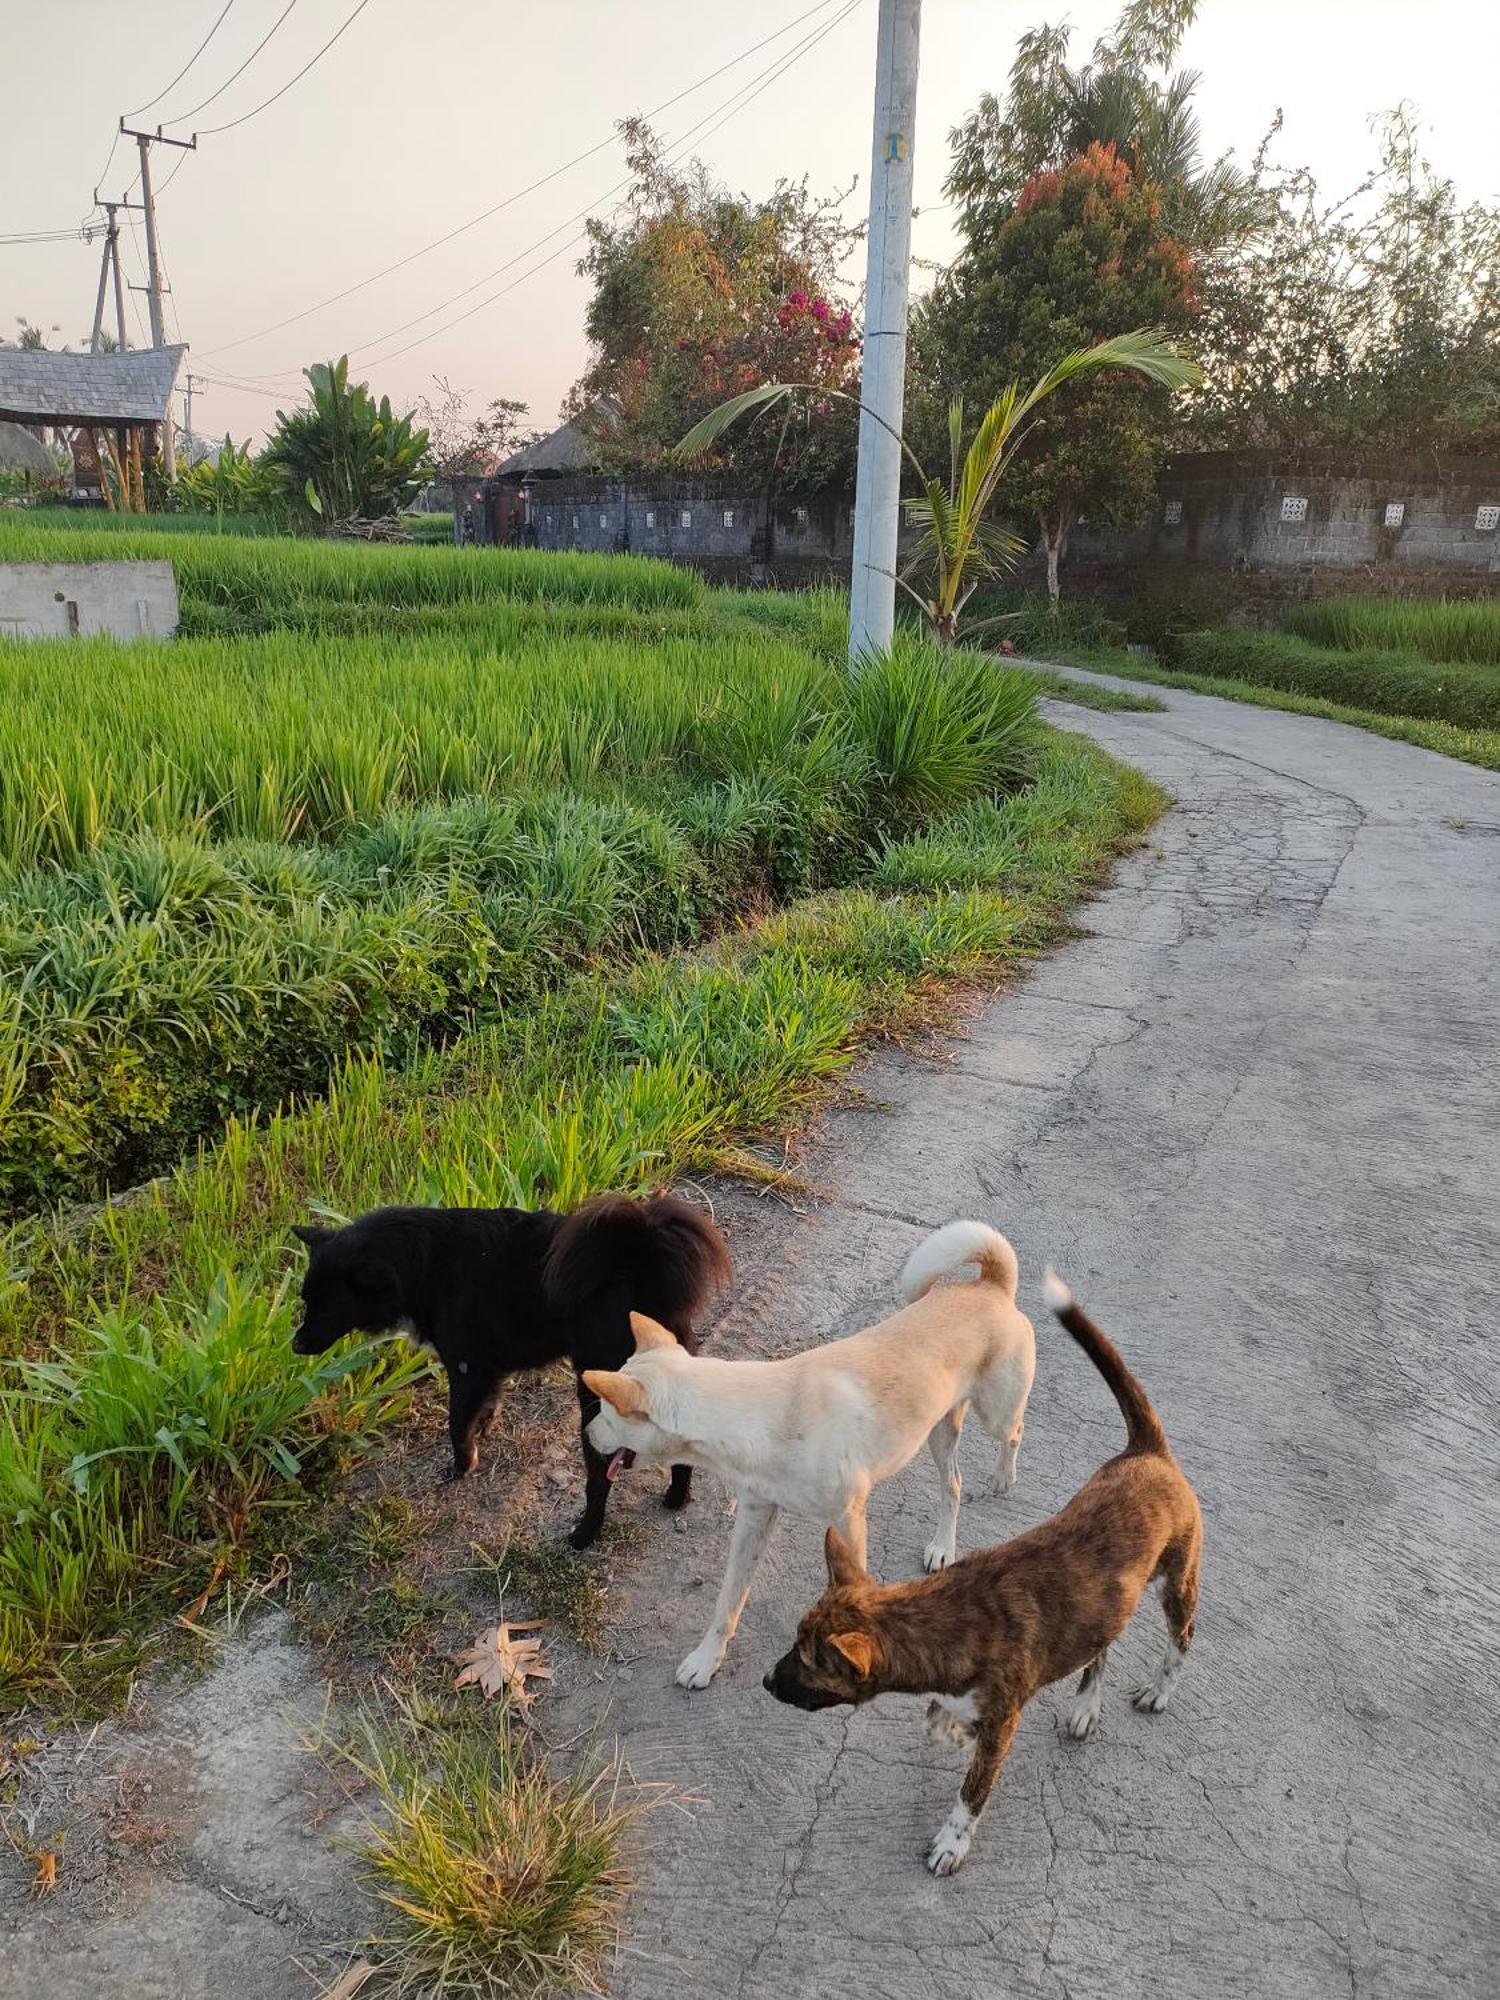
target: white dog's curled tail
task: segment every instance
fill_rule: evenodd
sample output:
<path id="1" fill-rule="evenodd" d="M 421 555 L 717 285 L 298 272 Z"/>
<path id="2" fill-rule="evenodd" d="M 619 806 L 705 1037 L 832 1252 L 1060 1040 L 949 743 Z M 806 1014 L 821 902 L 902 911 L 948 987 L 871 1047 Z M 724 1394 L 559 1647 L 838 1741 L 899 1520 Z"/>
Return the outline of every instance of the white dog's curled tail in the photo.
<path id="1" fill-rule="evenodd" d="M 1018 1282 L 1018 1264 L 1015 1251 L 1007 1239 L 990 1225 L 970 1220 L 956 1220 L 937 1230 L 912 1252 L 902 1272 L 900 1287 L 904 1299 L 910 1303 L 922 1298 L 938 1280 L 956 1275 L 966 1266 L 978 1264 L 980 1280 L 997 1285 L 1014 1301 Z"/>

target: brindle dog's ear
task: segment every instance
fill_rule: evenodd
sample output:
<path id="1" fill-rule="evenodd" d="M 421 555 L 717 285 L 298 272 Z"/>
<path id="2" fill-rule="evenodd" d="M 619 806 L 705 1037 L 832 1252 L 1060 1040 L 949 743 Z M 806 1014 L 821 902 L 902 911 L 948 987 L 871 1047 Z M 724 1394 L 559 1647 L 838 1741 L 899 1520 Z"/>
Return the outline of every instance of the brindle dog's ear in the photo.
<path id="1" fill-rule="evenodd" d="M 875 1651 L 874 1642 L 870 1635 L 859 1631 L 850 1631 L 845 1633 L 830 1636 L 829 1642 L 861 1677 L 867 1677 L 871 1674 L 874 1663 Z"/>
<path id="2" fill-rule="evenodd" d="M 829 1526 L 825 1535 L 825 1552 L 830 1586 L 843 1588 L 867 1579 L 867 1574 L 858 1561 L 850 1545 L 835 1527 Z"/>
<path id="3" fill-rule="evenodd" d="M 319 1225 L 299 1225 L 293 1224 L 291 1233 L 309 1249 L 335 1235 L 335 1231 Z"/>
<path id="4" fill-rule="evenodd" d="M 629 1316 L 630 1325 L 634 1340 L 636 1353 L 642 1353 L 654 1348 L 676 1348 L 679 1344 L 675 1336 L 663 1325 L 646 1315 L 632 1311 Z"/>
<path id="5" fill-rule="evenodd" d="M 585 1386 L 627 1419 L 647 1419 L 649 1415 L 647 1394 L 643 1385 L 635 1378 L 623 1373 L 598 1370 L 585 1370 L 580 1377 Z"/>

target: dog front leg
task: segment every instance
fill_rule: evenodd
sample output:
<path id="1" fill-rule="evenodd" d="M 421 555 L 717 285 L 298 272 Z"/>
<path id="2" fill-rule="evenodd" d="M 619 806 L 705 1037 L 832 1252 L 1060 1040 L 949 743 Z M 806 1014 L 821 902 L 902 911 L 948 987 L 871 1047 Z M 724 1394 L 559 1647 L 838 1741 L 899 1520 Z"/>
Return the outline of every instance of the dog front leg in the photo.
<path id="1" fill-rule="evenodd" d="M 848 1543 L 855 1558 L 861 1568 L 867 1568 L 867 1495 L 862 1494 L 850 1501 L 833 1523 Z"/>
<path id="2" fill-rule="evenodd" d="M 924 1552 L 924 1568 L 930 1573 L 950 1567 L 956 1558 L 956 1544 L 961 1492 L 961 1479 L 957 1462 L 958 1447 L 966 1406 L 961 1404 L 937 1423 L 929 1434 L 928 1443 L 938 1473 L 940 1494 L 938 1518 L 933 1537 Z"/>
<path id="3" fill-rule="evenodd" d="M 1020 1718 L 1019 1709 L 997 1716 L 986 1714 L 978 1718 L 972 1759 L 955 1806 L 928 1851 L 927 1864 L 932 1873 L 943 1877 L 957 1871 L 968 1854 L 974 1830 L 1008 1752 Z"/>
<path id="4" fill-rule="evenodd" d="M 586 1549 L 596 1541 L 601 1531 L 609 1495 L 608 1458 L 593 1446 L 588 1436 L 588 1426 L 600 1409 L 599 1399 L 585 1387 L 580 1378 L 575 1378 L 580 1412 L 580 1440 L 585 1469 L 585 1504 L 583 1513 L 568 1535 L 569 1546 L 579 1551 Z"/>
<path id="5" fill-rule="evenodd" d="M 726 1569 L 715 1607 L 712 1624 L 697 1647 L 677 1666 L 676 1684 L 693 1690 L 707 1687 L 719 1669 L 738 1624 L 755 1574 L 778 1515 L 775 1504 L 742 1499 L 737 1509 Z"/>

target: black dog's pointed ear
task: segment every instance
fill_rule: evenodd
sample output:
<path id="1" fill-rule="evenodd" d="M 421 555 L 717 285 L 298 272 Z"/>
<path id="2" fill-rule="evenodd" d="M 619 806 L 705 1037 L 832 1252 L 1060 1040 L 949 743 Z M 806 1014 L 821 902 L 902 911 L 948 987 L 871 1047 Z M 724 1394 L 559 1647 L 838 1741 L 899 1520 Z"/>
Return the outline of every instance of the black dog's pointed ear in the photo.
<path id="1" fill-rule="evenodd" d="M 310 1224 L 305 1225 L 293 1224 L 291 1233 L 309 1249 L 319 1243 L 332 1237 L 336 1232 L 323 1226 Z"/>

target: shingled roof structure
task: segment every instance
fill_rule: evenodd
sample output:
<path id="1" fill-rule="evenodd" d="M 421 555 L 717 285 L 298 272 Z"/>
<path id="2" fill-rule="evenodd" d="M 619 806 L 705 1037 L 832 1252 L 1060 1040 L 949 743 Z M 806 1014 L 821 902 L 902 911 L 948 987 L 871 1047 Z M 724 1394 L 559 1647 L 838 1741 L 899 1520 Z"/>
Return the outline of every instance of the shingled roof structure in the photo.
<path id="1" fill-rule="evenodd" d="M 93 426 L 161 423 L 166 415 L 187 346 L 175 345 L 110 353 L 71 353 L 0 348 L 0 419 Z"/>

